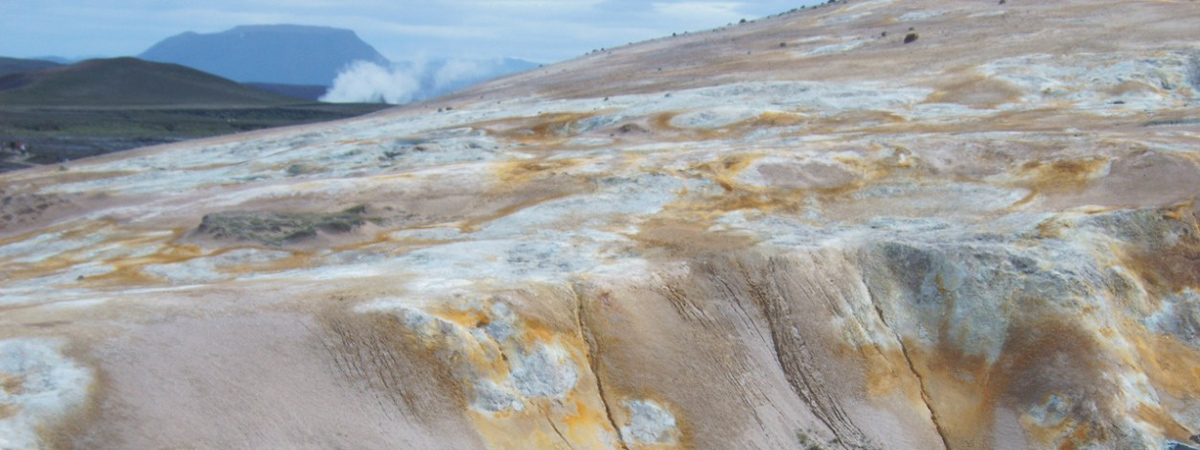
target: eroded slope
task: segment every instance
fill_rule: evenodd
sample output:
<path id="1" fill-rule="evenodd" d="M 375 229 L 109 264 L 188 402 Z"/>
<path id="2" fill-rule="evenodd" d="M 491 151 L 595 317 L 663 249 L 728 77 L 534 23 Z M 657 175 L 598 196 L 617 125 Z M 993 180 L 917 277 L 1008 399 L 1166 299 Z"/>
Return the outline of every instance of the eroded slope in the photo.
<path id="1" fill-rule="evenodd" d="M 875 0 L 843 3 L 723 29 L 623 47 L 492 83 L 449 99 L 351 121 L 156 148 L 3 175 L 0 247 L 0 412 L 1 448 L 591 448 L 1022 449 L 1186 447 L 1200 420 L 1200 240 L 1195 199 L 1200 88 L 1199 13 L 1191 2 L 936 2 Z M 903 45 L 909 27 L 921 38 Z"/>

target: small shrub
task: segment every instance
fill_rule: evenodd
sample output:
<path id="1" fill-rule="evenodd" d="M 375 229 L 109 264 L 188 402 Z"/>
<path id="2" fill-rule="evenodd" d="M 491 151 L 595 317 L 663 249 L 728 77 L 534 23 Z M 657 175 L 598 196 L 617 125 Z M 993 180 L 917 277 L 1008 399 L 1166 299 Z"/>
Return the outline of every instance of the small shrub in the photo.
<path id="1" fill-rule="evenodd" d="M 804 450 L 825 450 L 825 448 L 815 439 L 811 437 L 803 430 L 797 430 L 796 435 L 801 448 Z"/>
<path id="2" fill-rule="evenodd" d="M 908 44 L 916 41 L 919 39 L 919 35 L 916 33 L 908 33 L 905 37 L 903 41 L 904 44 Z"/>

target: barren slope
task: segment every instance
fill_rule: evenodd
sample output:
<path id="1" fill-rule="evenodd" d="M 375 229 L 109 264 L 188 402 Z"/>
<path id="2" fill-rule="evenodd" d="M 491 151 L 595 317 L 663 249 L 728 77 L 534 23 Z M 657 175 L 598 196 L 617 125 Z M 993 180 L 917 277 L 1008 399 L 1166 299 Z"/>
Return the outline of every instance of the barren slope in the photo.
<path id="1" fill-rule="evenodd" d="M 964 2 L 863 0 L 610 50 L 478 87 L 437 103 L 410 106 L 355 120 L 149 148 L 0 177 L 0 448 L 165 449 L 353 448 L 510 449 L 1184 449 L 1200 425 L 1200 233 L 1194 201 L 1200 176 L 1200 10 L 1193 1 Z M 920 39 L 902 44 L 911 26 Z"/>

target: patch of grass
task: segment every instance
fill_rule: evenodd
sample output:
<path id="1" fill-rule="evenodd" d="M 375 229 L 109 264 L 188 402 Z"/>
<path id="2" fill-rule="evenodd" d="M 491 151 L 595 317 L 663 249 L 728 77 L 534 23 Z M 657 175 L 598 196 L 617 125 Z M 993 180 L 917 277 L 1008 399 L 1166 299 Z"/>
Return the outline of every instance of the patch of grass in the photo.
<path id="1" fill-rule="evenodd" d="M 327 104 L 316 103 L 281 106 L 230 108 L 226 107 L 152 108 L 121 107 L 113 108 L 68 107 L 54 108 L 32 108 L 0 107 L 0 137 L 21 136 L 26 138 L 80 136 L 162 138 L 184 138 L 213 136 L 235 132 L 290 125 L 336 120 L 373 112 L 391 106 L 378 104 Z"/>
<path id="2" fill-rule="evenodd" d="M 45 164 L 162 143 L 276 127 L 344 119 L 376 111 L 391 106 L 380 104 L 335 104 L 317 103 L 262 90 L 181 66 L 143 61 L 132 58 L 88 60 L 72 65 L 0 76 L 0 142 L 17 141 L 28 142 L 31 158 L 0 162 Z M 0 67 L 28 65 L 26 61 L 0 60 Z"/>
<path id="3" fill-rule="evenodd" d="M 797 430 L 796 435 L 801 449 L 806 450 L 826 450 L 826 448 L 815 438 L 811 436 L 803 430 Z"/>
<path id="4" fill-rule="evenodd" d="M 43 164 L 56 163 L 64 159 L 77 159 L 145 146 L 269 128 L 344 119 L 381 110 L 390 106 L 379 104 L 338 104 L 313 103 L 262 107 L 196 107 L 180 108 L 158 107 L 36 107 L 0 106 L 0 142 L 17 141 L 27 142 L 32 156 L 29 162 Z"/>
<path id="5" fill-rule="evenodd" d="M 864 437 L 868 442 L 866 443 L 847 443 L 835 437 L 824 443 L 813 433 L 799 428 L 796 432 L 797 441 L 801 450 L 880 450 L 883 448 Z"/>

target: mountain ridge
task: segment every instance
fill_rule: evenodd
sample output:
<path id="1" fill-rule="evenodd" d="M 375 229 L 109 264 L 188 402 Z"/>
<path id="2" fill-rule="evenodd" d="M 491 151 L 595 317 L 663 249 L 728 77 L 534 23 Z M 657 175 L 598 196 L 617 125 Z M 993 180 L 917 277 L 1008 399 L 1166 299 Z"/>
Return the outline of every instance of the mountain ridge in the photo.
<path id="1" fill-rule="evenodd" d="M 283 24 L 285 25 L 242 25 L 222 32 L 205 34 L 187 32 L 164 39 L 138 56 L 143 59 L 159 62 L 177 63 L 244 83 L 262 83 L 329 86 L 340 71 L 353 62 L 361 60 L 386 65 L 391 63 L 370 45 L 362 41 L 354 31 L 340 28 Z"/>

